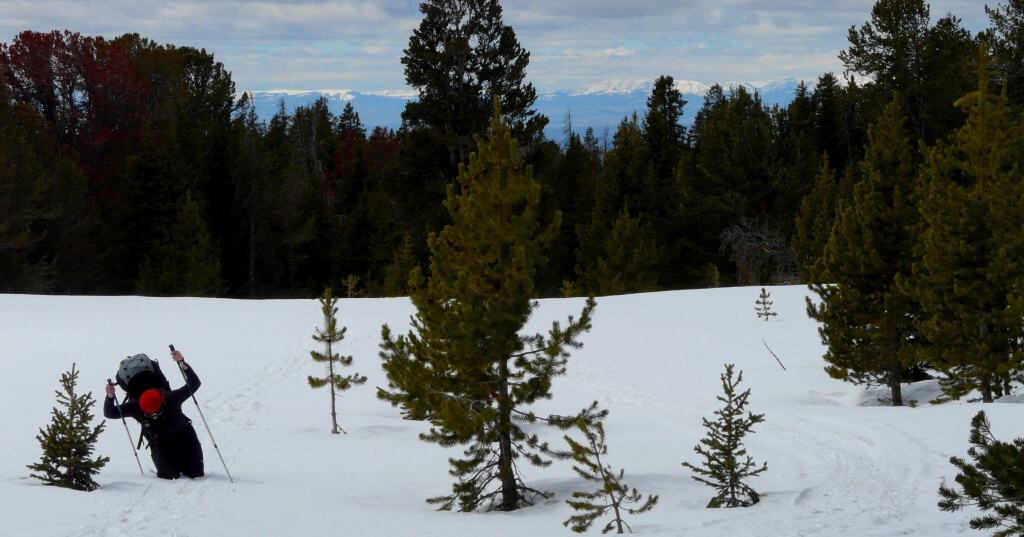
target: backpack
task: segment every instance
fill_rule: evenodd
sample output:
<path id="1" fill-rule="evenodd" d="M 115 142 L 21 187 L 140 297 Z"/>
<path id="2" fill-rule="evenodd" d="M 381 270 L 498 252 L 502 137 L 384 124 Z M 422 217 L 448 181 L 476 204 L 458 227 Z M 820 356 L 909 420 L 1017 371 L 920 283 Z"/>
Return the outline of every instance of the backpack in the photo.
<path id="1" fill-rule="evenodd" d="M 161 388 L 170 392 L 170 384 L 161 370 L 157 361 L 150 359 L 146 354 L 138 354 L 122 360 L 116 375 L 117 383 L 127 394 L 128 398 L 133 399 L 138 398 L 145 390 L 153 388 Z"/>

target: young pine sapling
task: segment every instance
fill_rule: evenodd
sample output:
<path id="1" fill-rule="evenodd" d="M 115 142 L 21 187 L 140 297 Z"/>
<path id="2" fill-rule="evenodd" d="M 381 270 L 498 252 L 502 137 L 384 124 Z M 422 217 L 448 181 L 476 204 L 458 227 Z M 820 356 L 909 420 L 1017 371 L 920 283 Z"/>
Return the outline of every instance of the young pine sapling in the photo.
<path id="1" fill-rule="evenodd" d="M 93 416 L 90 410 L 94 403 L 91 392 L 81 395 L 76 394 L 75 389 L 79 373 L 73 364 L 71 371 L 60 376 L 64 392 L 56 391 L 58 402 L 64 409 L 56 407 L 52 410 L 52 422 L 45 429 L 41 429 L 36 437 L 44 450 L 40 462 L 27 466 L 34 471 L 31 475 L 49 485 L 83 491 L 91 491 L 100 487 L 93 478 L 108 461 L 108 457 L 92 458 L 95 442 L 106 424 L 102 423 L 91 427 Z"/>
<path id="2" fill-rule="evenodd" d="M 770 299 L 770 294 L 765 288 L 761 288 L 761 293 L 758 299 L 755 303 L 756 305 L 755 309 L 759 318 L 763 318 L 767 322 L 772 316 L 776 316 L 777 312 L 770 311 L 773 303 Z"/>
<path id="3" fill-rule="evenodd" d="M 750 390 L 737 394 L 736 386 L 742 381 L 742 371 L 734 380 L 733 375 L 733 364 L 727 364 L 725 373 L 721 375 L 724 395 L 717 398 L 724 403 L 723 409 L 714 412 L 719 418 L 713 421 L 703 418 L 703 426 L 708 429 L 708 434 L 693 450 L 706 459 L 701 467 L 685 462 L 681 464 L 697 473 L 692 478 L 715 489 L 717 493 L 708 504 L 708 508 L 729 507 L 747 507 L 757 503 L 761 496 L 744 481 L 748 478 L 758 475 L 767 469 L 767 462 L 758 468 L 742 444 L 743 437 L 751 431 L 752 426 L 763 421 L 765 415 L 749 413 L 743 416 Z"/>
<path id="4" fill-rule="evenodd" d="M 626 505 L 642 502 L 642 496 L 635 488 L 631 489 L 622 482 L 624 469 L 616 473 L 601 458 L 608 453 L 603 426 L 600 421 L 590 423 L 582 418 L 575 422 L 576 427 L 585 435 L 585 443 L 577 442 L 568 436 L 564 437 L 570 446 L 573 459 L 577 464 L 572 467 L 584 479 L 598 484 L 599 488 L 592 492 L 574 492 L 571 499 L 565 501 L 578 512 L 562 524 L 579 533 L 586 531 L 597 518 L 610 511 L 615 517 L 603 528 L 602 533 L 607 533 L 616 528 L 618 534 L 624 533 L 624 529 L 632 530 L 623 519 L 623 512 L 633 515 L 647 512 L 658 502 L 658 495 L 649 495 L 639 507 L 631 508 Z"/>
<path id="5" fill-rule="evenodd" d="M 339 427 L 337 419 L 336 400 L 338 393 L 366 382 L 368 378 L 357 373 L 346 376 L 341 375 L 336 369 L 345 366 L 350 366 L 353 360 L 353 356 L 342 356 L 334 351 L 334 344 L 339 343 L 343 340 L 347 327 L 341 327 L 339 331 L 337 324 L 337 298 L 332 296 L 331 289 L 327 288 L 320 299 L 324 319 L 324 327 L 318 329 L 313 337 L 314 341 L 324 344 L 324 354 L 313 350 L 310 354 L 313 360 L 319 363 L 326 363 L 328 367 L 328 376 L 319 378 L 311 376 L 307 377 L 309 384 L 313 389 L 330 386 L 331 398 L 332 434 L 337 434 L 345 431 Z"/>

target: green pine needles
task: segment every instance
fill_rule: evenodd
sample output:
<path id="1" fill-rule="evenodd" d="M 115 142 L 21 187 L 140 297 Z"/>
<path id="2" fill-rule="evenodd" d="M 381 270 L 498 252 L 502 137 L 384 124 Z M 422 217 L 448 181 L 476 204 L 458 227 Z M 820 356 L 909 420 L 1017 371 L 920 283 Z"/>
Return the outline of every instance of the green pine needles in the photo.
<path id="1" fill-rule="evenodd" d="M 1020 464 L 1024 455 L 1024 438 L 1017 438 L 1011 443 L 999 441 L 993 435 L 984 411 L 980 411 L 972 420 L 969 440 L 972 445 L 968 450 L 968 454 L 974 462 L 970 463 L 959 457 L 951 457 L 950 461 L 960 472 L 955 479 L 960 488 L 956 489 L 942 485 L 938 491 L 942 499 L 938 504 L 941 510 L 955 512 L 967 506 L 975 506 L 989 514 L 971 519 L 969 523 L 971 528 L 978 530 L 1000 528 L 994 535 L 998 537 L 1007 537 L 1013 535 L 1024 535 L 1024 467 Z"/>
<path id="2" fill-rule="evenodd" d="M 624 533 L 624 529 L 632 533 L 632 529 L 623 519 L 623 512 L 632 515 L 640 514 L 648 511 L 656 505 L 659 497 L 655 495 L 648 495 L 646 501 L 636 488 L 631 489 L 623 482 L 624 470 L 615 473 L 611 467 L 604 462 L 603 457 L 608 453 L 603 425 L 599 420 L 589 424 L 586 420 L 576 420 L 575 425 L 585 435 L 585 443 L 578 442 L 566 435 L 565 439 L 571 448 L 572 458 L 576 463 L 572 468 L 584 479 L 598 484 L 598 489 L 592 492 L 574 492 L 571 499 L 565 502 L 578 512 L 562 524 L 579 533 L 585 532 L 602 515 L 611 512 L 614 518 L 605 525 L 601 533 L 607 533 L 616 528 L 618 534 Z M 641 504 L 637 507 L 626 507 L 631 504 Z"/>
<path id="3" fill-rule="evenodd" d="M 536 306 L 534 283 L 535 272 L 560 225 L 560 212 L 545 226 L 538 220 L 541 186 L 533 177 L 500 111 L 496 110 L 487 142 L 477 136 L 478 152 L 471 154 L 468 165 L 461 165 L 457 184 L 449 185 L 446 206 L 453 222 L 427 241 L 431 253 L 428 279 L 420 268 L 414 268 L 408 281 L 412 284 L 411 299 L 417 310 L 408 335 L 395 335 L 386 324 L 382 329 L 381 355 L 389 386 L 377 392 L 380 398 L 403 408 L 410 419 L 429 419 L 432 427 L 421 439 L 447 447 L 464 446 L 463 459 L 450 458 L 450 474 L 457 479 L 451 494 L 427 500 L 445 510 L 475 511 L 479 509 L 516 510 L 548 494 L 526 485 L 519 474 L 521 459 L 541 468 L 550 464 L 549 457 L 559 456 L 529 430 L 537 420 L 550 422 L 554 417 L 540 418 L 528 408 L 539 399 L 550 399 L 553 378 L 565 373 L 570 351 L 582 347 L 578 337 L 590 330 L 595 300 L 587 299 L 578 318 L 570 317 L 564 326 L 555 321 L 547 334 L 520 334 Z"/>
<path id="4" fill-rule="evenodd" d="M 756 476 L 768 469 L 766 461 L 759 467 L 748 454 L 742 443 L 744 436 L 751 431 L 752 426 L 764 420 L 764 415 L 749 413 L 743 416 L 750 390 L 738 393 L 736 388 L 742 380 L 742 371 L 733 379 L 733 364 L 727 364 L 725 373 L 721 375 L 724 395 L 717 398 L 724 403 L 723 409 L 714 412 L 719 418 L 713 422 L 703 418 L 703 426 L 709 430 L 707 435 L 693 450 L 705 458 L 702 468 L 686 462 L 681 464 L 695 472 L 693 479 L 714 488 L 717 493 L 708 504 L 709 508 L 728 507 L 747 507 L 759 502 L 760 495 L 745 482 L 747 478 Z"/>
<path id="5" fill-rule="evenodd" d="M 774 302 L 770 300 L 770 293 L 763 287 L 757 301 L 755 301 L 755 309 L 759 318 L 763 318 L 766 322 L 773 316 L 779 315 L 777 313 L 770 310 Z"/>
<path id="6" fill-rule="evenodd" d="M 61 374 L 61 382 L 64 392 L 56 391 L 59 406 L 52 409 L 52 422 L 45 429 L 41 429 L 36 437 L 44 450 L 40 462 L 27 466 L 33 471 L 31 475 L 49 485 L 89 492 L 100 487 L 93 478 L 108 461 L 108 457 L 92 458 L 95 443 L 106 425 L 102 422 L 95 426 L 91 426 L 93 416 L 90 410 L 94 403 L 91 392 L 79 396 L 75 390 L 79 373 L 73 365 L 70 372 Z"/>
<path id="7" fill-rule="evenodd" d="M 337 298 L 332 296 L 331 288 L 327 288 L 320 299 L 324 320 L 324 327 L 318 329 L 312 339 L 324 345 L 324 352 L 310 351 L 311 356 L 314 361 L 327 364 L 328 374 L 324 377 L 308 377 L 309 385 L 314 389 L 330 386 L 331 398 L 332 434 L 346 433 L 339 427 L 337 419 L 336 402 L 338 393 L 349 389 L 355 385 L 361 385 L 367 381 L 367 377 L 355 373 L 347 376 L 342 375 L 337 371 L 342 367 L 352 366 L 353 356 L 342 356 L 334 351 L 334 344 L 339 343 L 343 340 L 347 327 L 341 327 L 339 331 L 337 324 Z"/>

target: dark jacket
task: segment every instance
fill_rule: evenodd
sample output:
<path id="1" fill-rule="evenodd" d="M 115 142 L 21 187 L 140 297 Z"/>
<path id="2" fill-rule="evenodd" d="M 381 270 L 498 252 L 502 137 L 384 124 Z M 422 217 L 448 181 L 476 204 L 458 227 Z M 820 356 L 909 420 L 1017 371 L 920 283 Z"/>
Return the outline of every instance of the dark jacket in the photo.
<path id="1" fill-rule="evenodd" d="M 163 402 L 159 415 L 155 418 L 146 417 L 140 408 L 138 399 L 130 399 L 120 404 L 120 411 L 114 398 L 106 397 L 104 405 L 104 416 L 109 419 L 126 418 L 130 417 L 135 419 L 143 425 L 145 435 L 151 444 L 174 443 L 196 437 L 190 420 L 182 413 L 182 406 L 200 386 L 201 382 L 193 369 L 190 365 L 185 371 L 188 384 L 163 395 Z"/>
<path id="2" fill-rule="evenodd" d="M 182 412 L 181 406 L 202 384 L 192 368 L 184 369 L 187 381 L 186 386 L 164 393 L 162 408 L 156 417 L 147 417 L 139 406 L 138 399 L 130 399 L 118 406 L 114 398 L 107 397 L 104 406 L 104 416 L 109 419 L 131 417 L 142 423 L 143 435 L 148 439 L 152 457 L 159 478 L 175 479 L 182 475 L 192 478 L 202 477 L 204 473 L 203 451 L 191 422 Z"/>

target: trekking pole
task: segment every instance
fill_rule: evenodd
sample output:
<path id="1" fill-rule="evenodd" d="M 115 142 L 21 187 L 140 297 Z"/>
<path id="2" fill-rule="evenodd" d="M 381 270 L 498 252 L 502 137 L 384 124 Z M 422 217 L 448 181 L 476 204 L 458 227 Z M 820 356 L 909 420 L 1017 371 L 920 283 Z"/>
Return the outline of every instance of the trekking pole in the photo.
<path id="1" fill-rule="evenodd" d="M 140 474 L 145 475 L 143 470 L 141 464 L 135 445 L 132 441 L 132 438 L 125 419 L 121 410 L 121 406 L 116 397 L 114 397 L 116 407 L 117 406 L 119 414 L 123 423 L 127 434 L 140 471 Z M 107 379 L 109 385 L 114 385 L 114 383 L 109 379 Z"/>
<path id="2" fill-rule="evenodd" d="M 233 478 L 230 473 L 223 458 L 203 413 L 188 381 L 188 378 L 182 365 L 181 362 L 176 362 L 188 388 L 189 392 L 211 440 L 221 462 L 228 476 L 231 483 L 234 483 Z M 176 351 L 172 343 L 169 347 L 172 352 Z"/>

